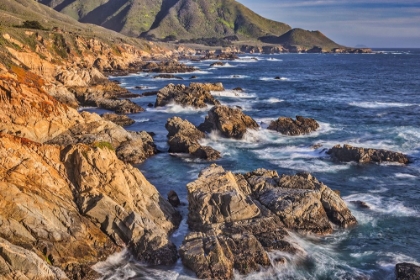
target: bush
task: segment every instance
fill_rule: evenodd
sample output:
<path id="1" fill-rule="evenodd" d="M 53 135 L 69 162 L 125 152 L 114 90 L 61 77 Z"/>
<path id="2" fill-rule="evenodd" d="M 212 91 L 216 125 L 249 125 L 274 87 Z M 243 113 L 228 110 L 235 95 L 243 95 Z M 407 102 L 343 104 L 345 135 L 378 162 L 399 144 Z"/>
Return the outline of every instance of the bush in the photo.
<path id="1" fill-rule="evenodd" d="M 13 27 L 22 28 L 36 29 L 43 30 L 47 30 L 37 21 L 26 21 L 21 25 L 16 25 Z"/>
<path id="2" fill-rule="evenodd" d="M 102 149 L 106 148 L 113 151 L 115 150 L 111 143 L 103 141 L 99 142 L 95 142 L 91 145 L 94 147 L 96 147 Z"/>

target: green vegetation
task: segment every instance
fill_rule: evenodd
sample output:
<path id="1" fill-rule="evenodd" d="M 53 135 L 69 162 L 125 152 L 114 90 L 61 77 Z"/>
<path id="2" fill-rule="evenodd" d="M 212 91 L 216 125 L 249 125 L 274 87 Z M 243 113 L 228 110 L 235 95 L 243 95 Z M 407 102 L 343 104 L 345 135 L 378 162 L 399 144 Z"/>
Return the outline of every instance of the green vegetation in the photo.
<path id="1" fill-rule="evenodd" d="M 115 150 L 111 143 L 103 141 L 99 141 L 101 142 L 95 142 L 91 145 L 94 147 L 96 147 L 102 149 L 106 148 L 110 150 L 115 151 Z"/>
<path id="2" fill-rule="evenodd" d="M 22 23 L 24 24 L 21 25 L 16 25 L 13 27 L 22 28 L 34 29 L 43 30 L 48 30 L 42 26 L 38 21 L 28 21 L 28 20 Z"/>
<path id="3" fill-rule="evenodd" d="M 54 34 L 52 35 L 54 43 L 53 46 L 54 51 L 62 58 L 65 59 L 68 57 L 68 51 L 66 42 L 63 35 L 61 34 Z"/>

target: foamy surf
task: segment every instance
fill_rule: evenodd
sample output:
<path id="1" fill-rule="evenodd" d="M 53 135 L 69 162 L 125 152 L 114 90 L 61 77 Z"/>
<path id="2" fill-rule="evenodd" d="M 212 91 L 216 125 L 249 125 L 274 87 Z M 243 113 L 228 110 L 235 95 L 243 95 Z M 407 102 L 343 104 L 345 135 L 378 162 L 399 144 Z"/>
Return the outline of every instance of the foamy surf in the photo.
<path id="1" fill-rule="evenodd" d="M 259 78 L 260 80 L 265 81 L 291 81 L 291 79 L 286 77 L 281 77 L 277 78 L 273 77 L 263 77 Z"/>
<path id="2" fill-rule="evenodd" d="M 374 101 L 376 102 L 350 102 L 349 105 L 352 106 L 356 107 L 372 109 L 381 108 L 402 107 L 417 106 L 419 106 L 419 104 L 408 103 L 390 102 L 378 102 Z"/>
<path id="3" fill-rule="evenodd" d="M 224 97 L 235 98 L 255 98 L 256 96 L 255 94 L 251 94 L 239 91 L 233 90 L 226 90 L 222 91 L 211 91 L 211 94 L 214 96 Z"/>

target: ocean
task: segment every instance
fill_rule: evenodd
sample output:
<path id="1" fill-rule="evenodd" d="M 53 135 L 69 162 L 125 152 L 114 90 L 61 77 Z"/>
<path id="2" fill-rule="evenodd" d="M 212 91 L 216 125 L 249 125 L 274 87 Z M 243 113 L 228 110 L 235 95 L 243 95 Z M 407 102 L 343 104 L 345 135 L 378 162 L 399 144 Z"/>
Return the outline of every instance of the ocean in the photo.
<path id="1" fill-rule="evenodd" d="M 209 67 L 215 61 L 183 62 L 200 68 L 195 73 L 177 74 L 185 80 L 152 79 L 153 74 L 142 73 L 121 77 L 111 77 L 132 92 L 139 93 L 160 89 L 169 83 L 212 82 L 222 82 L 226 90 L 212 94 L 225 105 L 239 106 L 262 126 L 258 131 L 250 131 L 243 140 L 223 139 L 213 132 L 203 143 L 220 151 L 223 157 L 215 162 L 232 172 L 248 172 L 259 168 L 274 169 L 280 174 L 294 174 L 299 171 L 306 171 L 311 173 L 330 188 L 339 191 L 359 223 L 356 227 L 348 229 L 336 229 L 332 235 L 322 236 L 292 234 L 293 242 L 305 250 L 306 255 L 286 256 L 287 263 L 244 276 L 236 274 L 237 279 L 395 279 L 395 264 L 401 262 L 420 263 L 420 49 L 386 49 L 374 54 L 318 54 L 240 55 L 239 59 L 227 62 L 224 67 Z M 199 171 L 211 164 L 206 161 L 167 153 L 165 122 L 169 117 L 178 116 L 198 125 L 203 121 L 209 108 L 198 110 L 175 105 L 159 108 L 149 108 L 147 104 L 155 102 L 155 96 L 132 99 L 147 111 L 129 116 L 137 122 L 126 129 L 130 130 L 155 132 L 154 139 L 161 153 L 148 159 L 137 167 L 165 198 L 170 189 L 177 192 L 182 202 L 188 203 L 186 185 L 197 178 Z M 170 267 L 151 267 L 137 262 L 126 252 L 122 252 L 95 266 L 104 275 L 102 279 L 195 279 L 194 274 L 182 266 L 181 261 Z M 406 166 L 386 163 L 378 164 L 340 163 L 331 161 L 325 151 L 335 145 L 345 143 L 360 147 L 385 149 L 402 152 L 409 156 L 412 162 Z M 320 123 L 320 129 L 312 134 L 294 137 L 282 135 L 266 129 L 270 121 L 282 116 L 293 118 L 297 115 L 313 118 Z M 170 237 L 178 247 L 189 230 L 186 223 L 188 207 L 183 205 L 180 209 L 183 216 L 181 227 Z M 365 201 L 370 209 L 360 209 L 349 201 Z M 237 93 L 232 88 L 243 87 L 243 92 Z M 137 90 L 134 86 L 145 86 L 145 90 Z M 88 110 L 100 113 L 105 111 L 97 109 Z M 281 252 L 271 252 L 273 258 Z M 198 78 L 193 80 L 188 79 L 194 75 Z"/>

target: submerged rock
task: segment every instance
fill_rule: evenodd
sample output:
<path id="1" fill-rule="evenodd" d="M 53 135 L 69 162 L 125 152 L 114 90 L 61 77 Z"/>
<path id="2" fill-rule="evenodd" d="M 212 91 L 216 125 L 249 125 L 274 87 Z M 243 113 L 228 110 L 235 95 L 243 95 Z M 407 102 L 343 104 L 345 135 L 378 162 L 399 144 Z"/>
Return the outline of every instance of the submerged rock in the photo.
<path id="1" fill-rule="evenodd" d="M 168 198 L 169 203 L 174 207 L 177 207 L 182 204 L 181 203 L 177 193 L 173 190 L 171 190 L 168 194 L 167 196 Z"/>
<path id="2" fill-rule="evenodd" d="M 313 119 L 309 118 L 305 118 L 301 116 L 296 116 L 296 121 L 291 118 L 284 117 L 280 117 L 276 120 L 271 122 L 267 129 L 276 131 L 286 135 L 296 136 L 297 135 L 308 134 L 318 129 L 320 125 Z"/>
<path id="3" fill-rule="evenodd" d="M 420 266 L 415 265 L 410 263 L 401 263 L 397 264 L 395 269 L 396 273 L 396 280 L 416 280 L 420 279 Z"/>
<path id="4" fill-rule="evenodd" d="M 327 154 L 330 154 L 333 160 L 345 162 L 354 161 L 361 163 L 365 163 L 374 162 L 380 163 L 384 161 L 391 162 L 395 162 L 405 164 L 409 163 L 408 157 L 402 153 L 389 151 L 381 149 L 372 149 L 366 148 L 356 147 L 346 144 L 342 148 L 341 145 L 337 145 L 327 151 Z"/>
<path id="5" fill-rule="evenodd" d="M 294 255 L 300 251 L 289 242 L 290 238 L 286 229 L 292 229 L 307 232 L 323 234 L 332 232 L 331 222 L 343 228 L 357 223 L 345 204 L 337 194 L 308 174 L 300 174 L 293 176 L 284 175 L 279 177 L 275 171 L 261 169 L 242 175 L 225 171 L 221 166 L 213 165 L 201 171 L 197 180 L 187 185 L 189 206 L 188 225 L 193 232 L 186 236 L 179 251 L 183 263 L 195 272 L 199 278 L 212 279 L 232 279 L 234 269 L 243 275 L 271 265 L 270 260 L 267 253 L 271 250 L 278 250 Z"/>
<path id="6" fill-rule="evenodd" d="M 184 85 L 178 85 L 170 84 L 163 88 L 158 91 L 156 100 L 155 107 L 165 106 L 173 102 L 180 105 L 185 106 L 191 106 L 197 108 L 204 108 L 210 105 L 217 105 L 221 103 L 213 97 L 208 89 L 204 88 L 198 84 L 193 83 L 192 82 L 193 86 L 187 87 Z"/>
<path id="7" fill-rule="evenodd" d="M 168 120 L 165 126 L 168 131 L 168 143 L 170 147 L 169 152 L 174 153 L 187 153 L 199 158 L 210 160 L 215 160 L 220 158 L 220 153 L 212 148 L 207 146 L 202 146 L 198 141 L 205 138 L 205 134 L 199 130 L 191 123 L 178 117 L 173 117 Z"/>
<path id="8" fill-rule="evenodd" d="M 224 105 L 220 105 L 212 108 L 208 113 L 203 123 L 199 125 L 198 129 L 210 133 L 213 129 L 221 132 L 222 136 L 229 138 L 242 139 L 248 128 L 249 129 L 255 129 L 259 128 L 259 126 L 254 119 L 249 116 L 244 114 L 241 109 L 237 108 L 232 108 Z"/>

